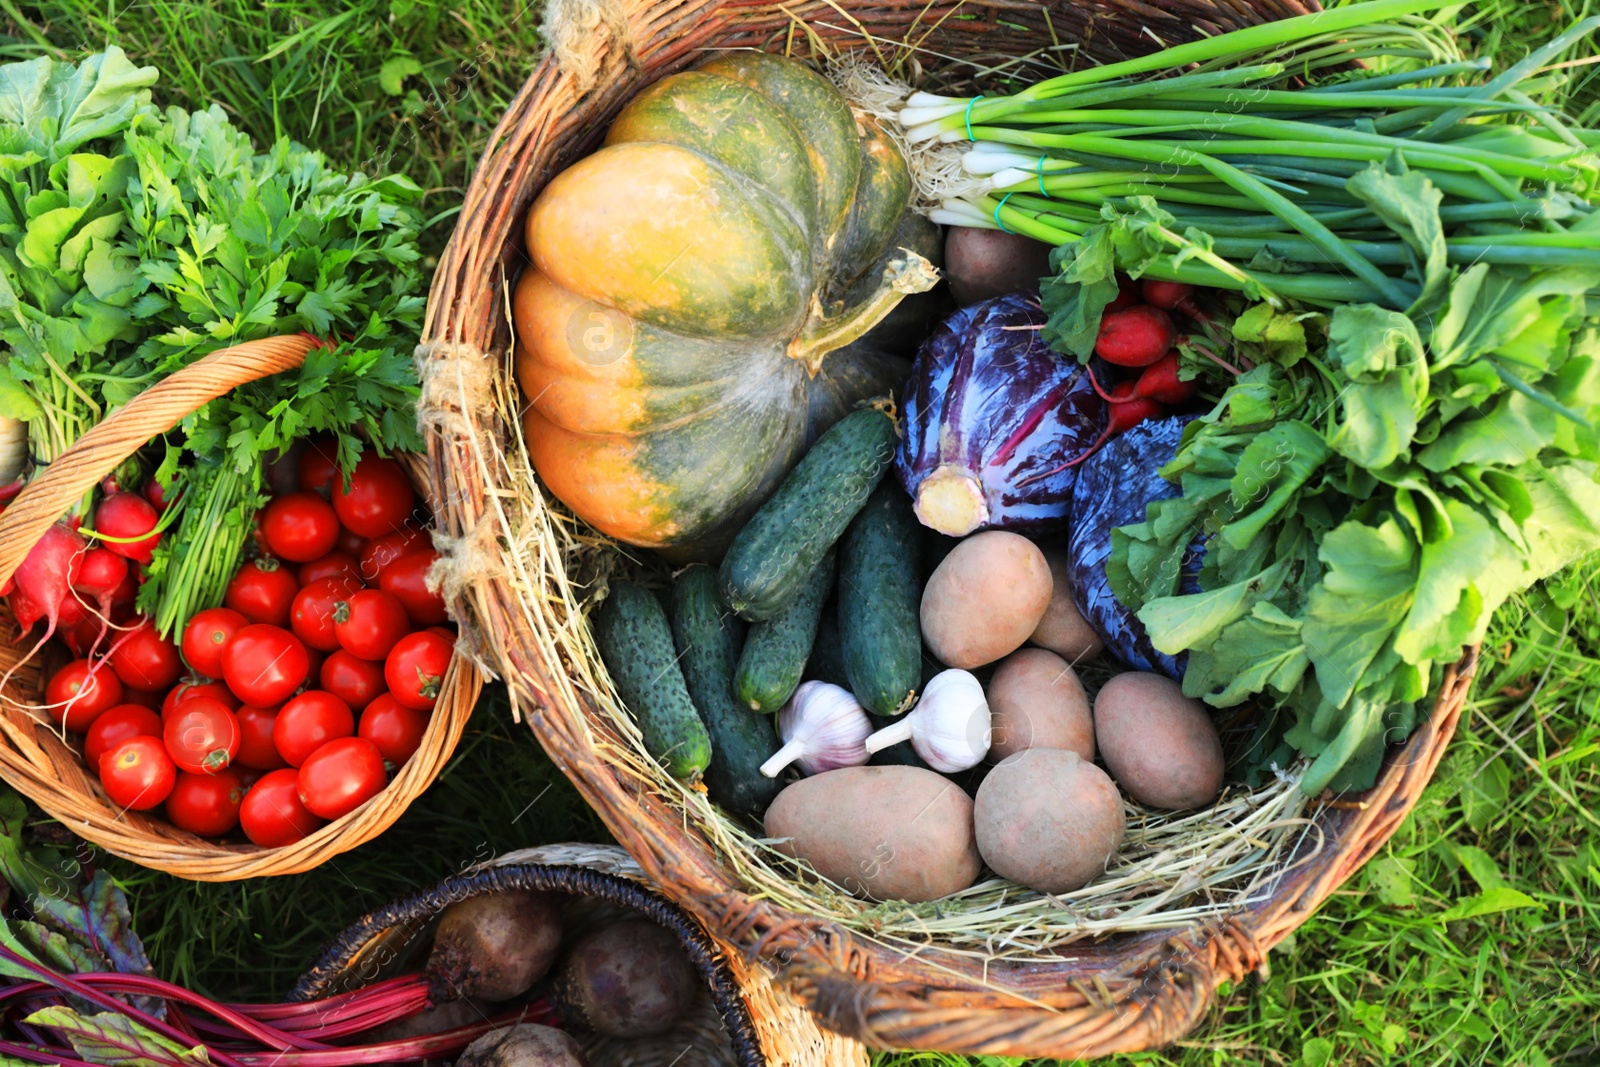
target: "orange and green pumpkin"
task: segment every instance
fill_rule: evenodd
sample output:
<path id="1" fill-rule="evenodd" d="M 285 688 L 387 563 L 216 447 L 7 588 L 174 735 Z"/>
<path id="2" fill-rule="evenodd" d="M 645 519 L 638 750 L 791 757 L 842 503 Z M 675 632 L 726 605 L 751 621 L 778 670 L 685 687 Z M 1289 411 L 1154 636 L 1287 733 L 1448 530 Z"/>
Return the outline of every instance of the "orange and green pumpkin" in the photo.
<path id="1" fill-rule="evenodd" d="M 604 147 L 554 178 L 530 208 L 525 231 L 531 261 L 514 290 L 517 374 L 527 399 L 523 429 L 535 468 L 551 492 L 599 531 L 627 543 L 666 550 L 677 557 L 714 556 L 771 493 L 814 438 L 861 400 L 899 388 L 906 364 L 865 334 L 908 294 L 931 288 L 937 275 L 925 256 L 938 246 L 932 225 L 908 211 L 910 179 L 900 152 L 871 118 L 852 109 L 834 85 L 798 63 L 758 53 L 734 53 L 661 81 L 634 99 L 613 122 Z"/>

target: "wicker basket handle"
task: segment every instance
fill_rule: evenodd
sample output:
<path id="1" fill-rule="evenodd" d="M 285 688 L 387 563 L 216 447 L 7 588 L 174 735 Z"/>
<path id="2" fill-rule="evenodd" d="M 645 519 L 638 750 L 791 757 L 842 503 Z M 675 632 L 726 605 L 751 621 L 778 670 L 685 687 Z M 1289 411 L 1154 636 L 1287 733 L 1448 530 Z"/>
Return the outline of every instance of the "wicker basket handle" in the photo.
<path id="1" fill-rule="evenodd" d="M 188 414 L 242 384 L 300 366 L 309 352 L 323 343 L 305 333 L 264 338 L 220 349 L 177 371 L 140 394 L 92 428 L 24 488 L 0 517 L 0 585 L 8 581 L 44 533 L 70 506 L 152 438 L 171 429 Z"/>

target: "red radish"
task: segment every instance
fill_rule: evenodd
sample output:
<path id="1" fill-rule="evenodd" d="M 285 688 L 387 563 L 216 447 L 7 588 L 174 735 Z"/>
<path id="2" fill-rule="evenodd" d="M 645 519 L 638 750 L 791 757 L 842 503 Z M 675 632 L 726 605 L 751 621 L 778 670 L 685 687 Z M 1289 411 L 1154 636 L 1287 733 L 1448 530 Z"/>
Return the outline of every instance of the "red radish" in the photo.
<path id="1" fill-rule="evenodd" d="M 49 528 L 33 547 L 15 574 L 16 589 L 11 596 L 12 611 L 22 631 L 26 632 L 41 617 L 48 622 L 44 640 L 56 632 L 64 601 L 71 599 L 70 591 L 77 578 L 87 546 L 82 536 L 62 523 L 57 523 Z"/>
<path id="2" fill-rule="evenodd" d="M 1194 288 L 1192 284 L 1154 279 L 1144 279 L 1141 283 L 1143 301 L 1153 306 L 1169 310 L 1179 308 L 1192 299 Z"/>
<path id="3" fill-rule="evenodd" d="M 1083 462 L 1104 446 L 1107 441 L 1148 419 L 1162 414 L 1165 410 L 1162 404 L 1152 399 L 1136 395 L 1137 382 L 1133 381 L 1118 382 L 1109 393 L 1102 388 L 1090 370 L 1090 375 L 1095 391 L 1107 401 L 1108 421 L 1102 434 L 1080 454 L 1052 469 L 1032 475 L 1016 484 L 1048 476 Z"/>
<path id="4" fill-rule="evenodd" d="M 1102 317 L 1095 348 L 1095 353 L 1111 364 L 1126 367 L 1145 367 L 1159 360 L 1173 344 L 1176 332 L 1169 316 L 1164 310 L 1146 305 L 1139 305 L 1107 314 Z"/>
<path id="5" fill-rule="evenodd" d="M 169 501 L 169 496 L 172 486 L 163 487 L 153 475 L 145 481 L 140 495 L 159 512 L 165 512 Z"/>
<path id="6" fill-rule="evenodd" d="M 1167 405 L 1182 404 L 1193 398 L 1197 390 L 1196 381 L 1183 381 L 1179 376 L 1178 351 L 1173 350 L 1145 369 L 1138 379 L 1134 391 L 1134 396 L 1154 400 Z"/>
<path id="7" fill-rule="evenodd" d="M 155 531 L 160 518 L 156 510 L 145 498 L 132 493 L 115 493 L 103 499 L 95 514 L 95 530 L 105 538 L 105 546 L 113 552 L 143 565 L 149 565 L 153 551 L 161 536 Z"/>
<path id="8" fill-rule="evenodd" d="M 126 559 L 100 546 L 87 550 L 81 563 L 78 576 L 73 585 L 74 591 L 95 599 L 99 615 L 109 618 L 113 601 L 128 575 L 129 567 Z"/>

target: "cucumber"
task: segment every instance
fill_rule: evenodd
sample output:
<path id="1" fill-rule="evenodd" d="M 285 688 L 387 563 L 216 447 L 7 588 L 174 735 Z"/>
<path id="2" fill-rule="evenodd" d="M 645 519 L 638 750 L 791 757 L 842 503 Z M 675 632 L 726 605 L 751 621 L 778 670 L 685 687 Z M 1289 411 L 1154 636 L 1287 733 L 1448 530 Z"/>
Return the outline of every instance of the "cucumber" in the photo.
<path id="1" fill-rule="evenodd" d="M 894 417 L 878 406 L 867 406 L 850 413 L 822 435 L 776 491 L 737 534 L 722 563 L 719 576 L 724 601 L 747 620 L 758 621 L 773 619 L 800 596 L 826 552 L 832 548 L 884 475 L 893 456 L 897 440 Z"/>
<path id="2" fill-rule="evenodd" d="M 646 750 L 674 777 L 698 781 L 712 760 L 712 743 L 691 699 L 678 663 L 671 629 L 657 596 L 639 585 L 617 581 L 595 617 L 594 632 L 598 648 L 620 696 L 638 721 Z"/>
<path id="3" fill-rule="evenodd" d="M 866 710 L 881 716 L 898 716 L 911 706 L 920 687 L 922 645 L 920 627 L 921 584 L 916 550 L 920 527 L 907 496 L 896 482 L 886 481 L 878 487 L 844 533 L 839 550 L 839 628 L 849 689 Z"/>
<path id="4" fill-rule="evenodd" d="M 697 563 L 680 572 L 675 582 L 672 627 L 681 669 L 690 694 L 711 739 L 713 754 L 704 778 L 711 798 L 731 811 L 759 817 L 776 796 L 782 783 L 761 774 L 758 767 L 778 749 L 773 721 L 740 705 L 733 695 L 733 677 L 743 639 L 744 624 L 720 602 L 714 569 Z"/>
<path id="5" fill-rule="evenodd" d="M 740 656 L 734 684 L 735 696 L 748 707 L 763 712 L 774 712 L 780 709 L 797 688 L 814 645 L 822 609 L 833 587 L 834 557 L 831 551 L 824 555 L 797 599 L 778 616 L 751 626 Z"/>
<path id="6" fill-rule="evenodd" d="M 804 674 L 804 680 L 819 680 L 848 689 L 849 683 L 844 663 L 843 652 L 837 620 L 838 612 L 836 599 L 831 599 L 824 605 L 812 651 L 807 661 Z"/>

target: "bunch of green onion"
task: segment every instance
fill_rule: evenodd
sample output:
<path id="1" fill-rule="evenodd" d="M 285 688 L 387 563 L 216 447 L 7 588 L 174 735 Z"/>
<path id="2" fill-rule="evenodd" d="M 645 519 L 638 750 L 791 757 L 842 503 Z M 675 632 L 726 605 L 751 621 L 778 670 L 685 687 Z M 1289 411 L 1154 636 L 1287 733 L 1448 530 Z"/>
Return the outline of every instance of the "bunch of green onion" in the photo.
<path id="1" fill-rule="evenodd" d="M 1346 181 L 1376 160 L 1422 172 L 1442 191 L 1449 261 L 1550 267 L 1600 263 L 1600 219 L 1591 206 L 1600 188 L 1600 131 L 1579 128 L 1535 101 L 1541 69 L 1600 27 L 1600 17 L 1585 19 L 1504 71 L 1487 78 L 1487 63 L 1462 59 L 1449 37 L 1417 14 L 1443 6 L 1442 0 L 1378 0 L 1247 29 L 1043 81 L 1011 96 L 958 99 L 915 92 L 898 117 L 908 142 L 972 142 L 961 163 L 969 179 L 930 216 L 938 223 L 1004 229 L 1057 245 L 1071 244 L 1107 218 L 1151 202 L 1174 221 L 1159 232 L 1172 251 L 1143 268 L 1148 276 L 1324 305 L 1369 301 L 1404 310 L 1416 298 L 1415 252 L 1346 188 Z"/>

